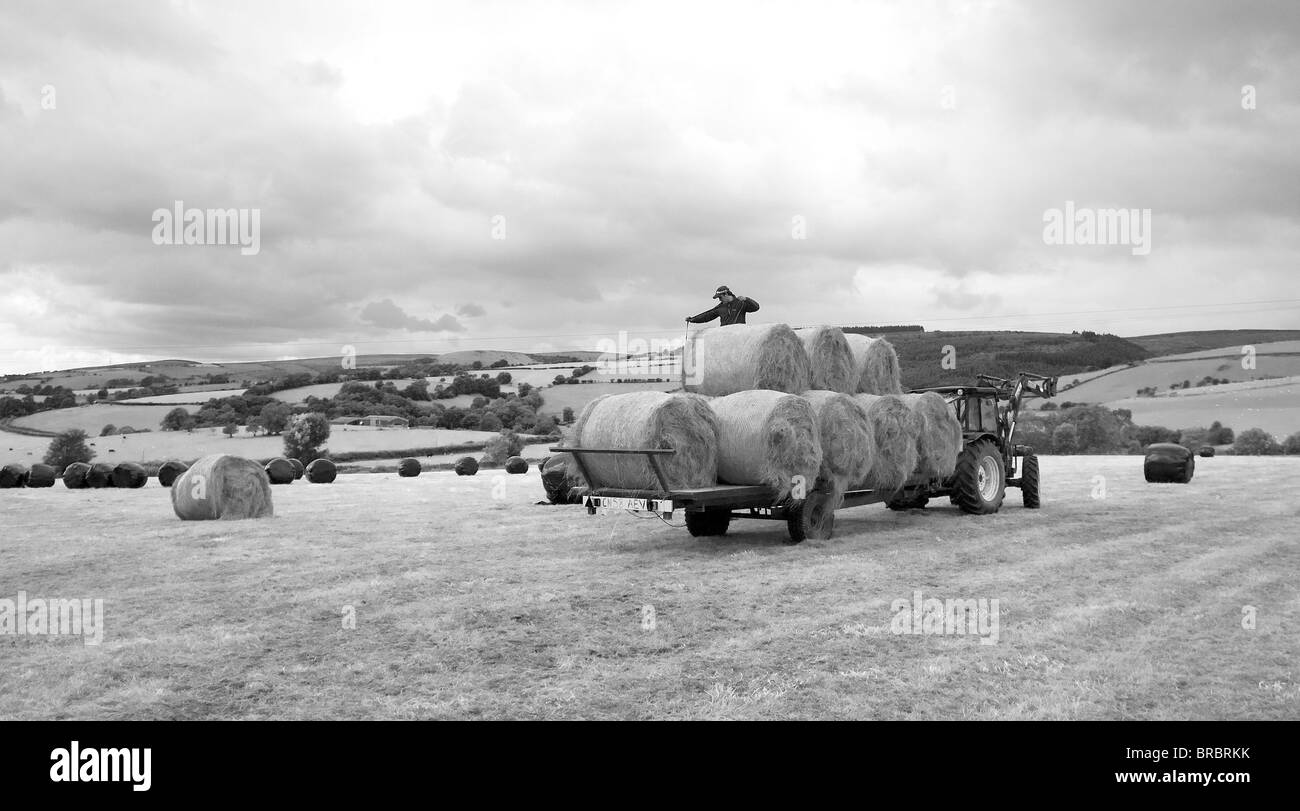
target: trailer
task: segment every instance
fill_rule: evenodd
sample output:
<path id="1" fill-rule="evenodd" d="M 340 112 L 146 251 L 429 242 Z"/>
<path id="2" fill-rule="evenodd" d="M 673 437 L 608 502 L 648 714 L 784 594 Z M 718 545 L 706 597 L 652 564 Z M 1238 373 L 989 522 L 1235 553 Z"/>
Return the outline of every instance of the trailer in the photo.
<path id="1" fill-rule="evenodd" d="M 661 465 L 661 459 L 676 452 L 670 448 L 613 449 L 554 446 L 551 451 L 569 453 L 589 488 L 583 502 L 589 515 L 616 509 L 655 513 L 668 520 L 678 510 L 683 511 L 686 527 L 693 537 L 724 536 L 735 519 L 786 521 L 789 543 L 832 537 L 836 511 L 880 502 L 895 510 L 924 508 L 931 499 L 945 496 L 964 513 L 979 515 L 999 512 L 1008 486 L 1020 488 L 1025 508 L 1040 507 L 1040 482 L 1038 460 L 1031 447 L 1012 442 L 1021 402 L 1028 397 L 1054 397 L 1058 379 L 1021 371 L 1013 381 L 981 374 L 973 386 L 944 386 L 915 389 L 911 393 L 933 391 L 941 394 L 952 408 L 963 431 L 963 444 L 953 475 L 944 480 L 909 480 L 899 491 L 885 493 L 863 487 L 846 491 L 838 505 L 833 504 L 829 483 L 820 479 L 814 482 L 794 481 L 789 496 L 778 501 L 776 490 L 767 486 L 722 484 L 706 487 L 672 488 Z M 604 454 L 645 455 L 659 485 L 657 489 L 622 489 L 594 480 L 583 457 Z"/>

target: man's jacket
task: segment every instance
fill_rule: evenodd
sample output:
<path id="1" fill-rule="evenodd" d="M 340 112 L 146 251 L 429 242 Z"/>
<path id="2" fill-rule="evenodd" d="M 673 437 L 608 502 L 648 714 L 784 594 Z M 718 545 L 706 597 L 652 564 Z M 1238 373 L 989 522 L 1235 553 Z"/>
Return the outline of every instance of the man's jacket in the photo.
<path id="1" fill-rule="evenodd" d="M 759 311 L 759 304 L 751 298 L 742 298 L 738 296 L 730 303 L 720 302 L 712 309 L 690 318 L 689 321 L 693 323 L 705 323 L 721 317 L 721 326 L 745 322 L 746 313 Z"/>

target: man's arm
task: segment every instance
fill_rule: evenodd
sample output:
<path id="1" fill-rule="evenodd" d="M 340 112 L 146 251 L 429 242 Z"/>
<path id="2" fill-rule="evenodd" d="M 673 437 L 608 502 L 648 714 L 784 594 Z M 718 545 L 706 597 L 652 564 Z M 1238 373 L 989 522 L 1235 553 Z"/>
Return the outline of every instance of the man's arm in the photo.
<path id="1" fill-rule="evenodd" d="M 744 312 L 757 312 L 760 308 L 758 302 L 757 302 L 751 298 L 743 296 L 738 296 L 738 298 L 742 300 L 744 307 Z"/>
<path id="2" fill-rule="evenodd" d="M 693 317 L 687 317 L 686 321 L 692 323 L 705 323 L 720 317 L 719 309 L 717 307 Z"/>

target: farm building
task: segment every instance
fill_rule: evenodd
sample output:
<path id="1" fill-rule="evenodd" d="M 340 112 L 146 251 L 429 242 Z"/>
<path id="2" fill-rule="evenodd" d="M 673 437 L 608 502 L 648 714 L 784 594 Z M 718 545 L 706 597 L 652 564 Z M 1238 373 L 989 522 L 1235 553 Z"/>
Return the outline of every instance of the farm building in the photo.
<path id="1" fill-rule="evenodd" d="M 386 428 L 409 428 L 409 421 L 403 417 L 384 415 L 373 415 L 369 416 L 360 416 L 342 417 L 331 420 L 332 425 L 359 426 Z"/>

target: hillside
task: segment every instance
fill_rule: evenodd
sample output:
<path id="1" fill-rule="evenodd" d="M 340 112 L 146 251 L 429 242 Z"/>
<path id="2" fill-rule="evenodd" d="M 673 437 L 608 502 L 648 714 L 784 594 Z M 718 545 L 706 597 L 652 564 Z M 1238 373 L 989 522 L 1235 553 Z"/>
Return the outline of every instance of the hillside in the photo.
<path id="1" fill-rule="evenodd" d="M 1010 378 L 1019 370 L 1063 377 L 1147 358 L 1151 354 L 1141 347 L 1113 335 L 1024 332 L 938 331 L 894 333 L 884 335 L 898 352 L 904 388 L 971 382 L 981 373 Z M 946 354 L 945 347 L 952 347 L 955 353 L 955 369 L 944 369 L 942 363 Z"/>
<path id="2" fill-rule="evenodd" d="M 1208 330 L 1203 331 L 1172 333 L 1131 337 L 1126 339 L 1150 352 L 1153 357 L 1218 349 L 1228 347 L 1300 340 L 1300 330 Z"/>

